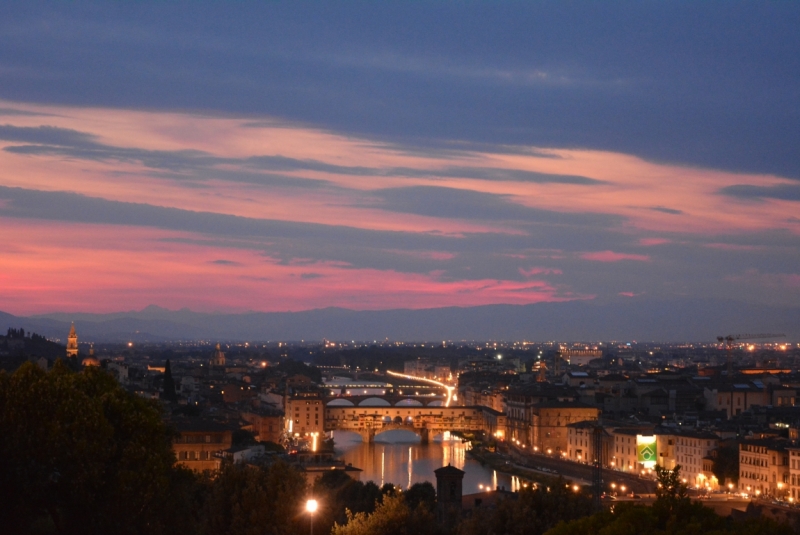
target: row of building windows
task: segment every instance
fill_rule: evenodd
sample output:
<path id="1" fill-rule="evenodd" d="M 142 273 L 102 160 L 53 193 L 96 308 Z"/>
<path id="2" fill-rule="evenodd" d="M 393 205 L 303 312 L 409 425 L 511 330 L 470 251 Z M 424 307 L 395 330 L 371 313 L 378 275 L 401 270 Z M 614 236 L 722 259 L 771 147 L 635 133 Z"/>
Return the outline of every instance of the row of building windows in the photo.
<path id="1" fill-rule="evenodd" d="M 211 454 L 207 451 L 199 451 L 201 452 L 193 451 L 178 451 L 178 460 L 186 461 L 187 460 L 208 460 L 211 458 Z"/>

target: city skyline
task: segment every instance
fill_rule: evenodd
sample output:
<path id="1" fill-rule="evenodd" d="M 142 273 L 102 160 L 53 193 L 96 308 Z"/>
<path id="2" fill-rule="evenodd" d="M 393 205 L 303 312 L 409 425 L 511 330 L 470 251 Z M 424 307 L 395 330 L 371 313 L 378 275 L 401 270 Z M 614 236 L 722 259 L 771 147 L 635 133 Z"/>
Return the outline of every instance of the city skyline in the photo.
<path id="1" fill-rule="evenodd" d="M 139 310 L 151 305 L 202 312 L 292 312 L 332 307 L 378 310 L 574 302 L 603 306 L 663 307 L 670 318 L 696 300 L 729 302 L 744 309 L 776 306 L 796 318 L 800 284 L 800 191 L 798 97 L 800 36 L 791 29 L 800 16 L 797 5 L 722 4 L 684 5 L 478 5 L 244 5 L 234 9 L 199 3 L 190 12 L 177 6 L 4 5 L 0 33 L 0 229 L 7 248 L 0 257 L 0 310 L 16 315 Z"/>

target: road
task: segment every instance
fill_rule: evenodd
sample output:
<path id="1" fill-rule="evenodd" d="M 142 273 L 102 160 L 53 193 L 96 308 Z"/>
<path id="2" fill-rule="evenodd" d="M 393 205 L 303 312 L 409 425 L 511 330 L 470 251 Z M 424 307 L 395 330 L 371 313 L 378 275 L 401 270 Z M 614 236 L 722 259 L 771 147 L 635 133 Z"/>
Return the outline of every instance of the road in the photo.
<path id="1" fill-rule="evenodd" d="M 542 454 L 533 454 L 508 445 L 502 449 L 515 463 L 533 469 L 546 469 L 550 475 L 560 475 L 569 479 L 578 479 L 590 482 L 593 480 L 593 466 L 562 459 Z M 615 483 L 618 494 L 622 494 L 621 489 L 624 485 L 626 494 L 634 493 L 638 495 L 654 493 L 656 488 L 655 480 L 642 478 L 638 476 L 622 472 L 604 469 L 602 473 L 605 492 L 611 492 L 611 484 Z"/>

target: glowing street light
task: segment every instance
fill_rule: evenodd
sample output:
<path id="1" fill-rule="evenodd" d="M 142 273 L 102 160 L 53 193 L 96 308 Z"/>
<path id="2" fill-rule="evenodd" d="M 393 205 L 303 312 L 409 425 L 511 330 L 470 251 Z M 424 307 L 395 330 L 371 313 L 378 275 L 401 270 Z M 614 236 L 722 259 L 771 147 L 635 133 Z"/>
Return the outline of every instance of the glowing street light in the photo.
<path id="1" fill-rule="evenodd" d="M 310 535 L 313 535 L 313 516 L 315 512 L 316 512 L 318 508 L 318 504 L 317 500 L 309 499 L 306 503 L 306 510 L 309 514 L 310 522 Z"/>

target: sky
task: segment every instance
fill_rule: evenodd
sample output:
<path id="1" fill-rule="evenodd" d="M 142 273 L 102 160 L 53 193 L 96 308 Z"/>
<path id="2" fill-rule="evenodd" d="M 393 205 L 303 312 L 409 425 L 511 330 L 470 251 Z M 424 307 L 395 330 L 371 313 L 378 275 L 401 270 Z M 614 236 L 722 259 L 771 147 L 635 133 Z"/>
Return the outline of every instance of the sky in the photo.
<path id="1" fill-rule="evenodd" d="M 582 301 L 589 303 L 678 303 L 692 299 L 728 299 L 745 305 L 798 306 L 800 289 L 800 2 L 347 2 L 204 2 L 68 3 L 2 2 L 0 15 L 0 310 L 22 316 L 62 311 L 111 312 L 157 306 L 208 312 L 299 311 L 333 306 L 364 310 Z"/>

